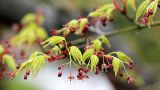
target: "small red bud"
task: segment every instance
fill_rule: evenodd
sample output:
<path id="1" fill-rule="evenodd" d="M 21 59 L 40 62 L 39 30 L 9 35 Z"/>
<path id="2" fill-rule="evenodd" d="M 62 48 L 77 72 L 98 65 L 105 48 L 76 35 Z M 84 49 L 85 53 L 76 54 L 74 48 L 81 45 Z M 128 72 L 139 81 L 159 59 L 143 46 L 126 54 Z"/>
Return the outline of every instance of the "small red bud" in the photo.
<path id="1" fill-rule="evenodd" d="M 108 64 L 109 68 L 112 68 L 114 66 L 112 64 Z"/>
<path id="2" fill-rule="evenodd" d="M 56 29 L 52 29 L 51 31 L 51 35 L 58 35 L 58 31 Z"/>
<path id="3" fill-rule="evenodd" d="M 90 26 L 87 24 L 86 24 L 83 29 L 82 32 L 85 33 L 86 33 Z"/>
<path id="4" fill-rule="evenodd" d="M 24 80 L 27 80 L 27 75 L 24 75 Z"/>
<path id="5" fill-rule="evenodd" d="M 130 76 L 128 76 L 127 79 L 129 84 L 130 84 L 132 83 L 136 80 Z"/>
<path id="6" fill-rule="evenodd" d="M 16 76 L 15 75 L 14 72 L 9 72 L 9 74 L 8 74 L 11 80 L 12 79 Z"/>
<path id="7" fill-rule="evenodd" d="M 74 78 L 75 77 L 70 75 L 68 78 L 70 81 L 74 79 Z"/>
<path id="8" fill-rule="evenodd" d="M 63 67 L 64 66 L 58 66 L 58 70 L 61 70 Z"/>
<path id="9" fill-rule="evenodd" d="M 102 16 L 101 18 L 101 22 L 103 26 L 106 26 L 107 17 L 106 16 Z"/>
<path id="10" fill-rule="evenodd" d="M 26 75 L 30 75 L 30 70 L 28 68 L 26 71 Z"/>
<path id="11" fill-rule="evenodd" d="M 22 64 L 17 64 L 19 65 L 15 68 L 18 69 L 19 69 L 21 65 Z"/>
<path id="12" fill-rule="evenodd" d="M 99 68 L 97 66 L 95 74 L 98 75 L 99 73 Z"/>
<path id="13" fill-rule="evenodd" d="M 59 72 L 58 75 L 58 77 L 61 77 L 62 76 L 62 72 Z"/>
<path id="14" fill-rule="evenodd" d="M 154 11 L 153 9 L 149 9 L 148 12 L 149 15 L 153 15 Z"/>
<path id="15" fill-rule="evenodd" d="M 73 27 L 70 27 L 70 32 L 73 33 L 77 30 Z"/>

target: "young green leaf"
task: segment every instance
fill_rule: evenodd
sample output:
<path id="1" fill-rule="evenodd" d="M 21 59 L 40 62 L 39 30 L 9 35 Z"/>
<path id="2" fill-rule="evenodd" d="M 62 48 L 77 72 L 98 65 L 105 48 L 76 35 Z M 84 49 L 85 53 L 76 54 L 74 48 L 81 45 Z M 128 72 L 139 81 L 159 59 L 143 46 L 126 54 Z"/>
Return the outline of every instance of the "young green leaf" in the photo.
<path id="1" fill-rule="evenodd" d="M 90 13 L 89 14 L 90 17 L 98 17 L 107 16 L 105 17 L 110 18 L 112 15 L 112 13 L 115 9 L 114 4 L 107 4 L 103 6 Z"/>
<path id="2" fill-rule="evenodd" d="M 142 2 L 140 6 L 139 6 L 137 11 L 136 14 L 136 20 L 137 20 L 143 15 L 144 15 L 145 12 L 150 2 L 150 0 L 146 0 Z"/>
<path id="3" fill-rule="evenodd" d="M 129 64 L 133 62 L 131 58 L 129 57 L 124 53 L 119 51 L 117 54 L 118 58 L 125 62 L 125 63 Z"/>
<path id="4" fill-rule="evenodd" d="M 32 71 L 32 75 L 34 79 L 35 78 L 43 65 L 45 68 L 46 59 L 50 57 L 40 52 L 35 52 L 33 53 L 32 54 L 29 58 L 28 61 L 25 62 L 21 64 L 20 68 L 16 71 L 16 75 L 18 75 L 22 70 L 26 68 L 26 69 L 30 69 Z"/>
<path id="5" fill-rule="evenodd" d="M 47 33 L 45 29 L 41 27 L 37 27 L 35 33 L 36 31 L 36 34 L 38 37 L 39 38 L 42 40 L 46 39 L 48 37 Z"/>
<path id="6" fill-rule="evenodd" d="M 82 31 L 85 26 L 88 22 L 88 19 L 87 18 L 83 18 L 79 20 L 80 24 L 79 29 L 80 27 L 80 31 Z"/>
<path id="7" fill-rule="evenodd" d="M 54 45 L 58 44 L 63 41 L 65 40 L 65 38 L 61 36 L 53 36 L 49 38 L 45 41 L 40 44 L 44 44 L 44 48 L 45 48 L 51 45 L 51 46 Z"/>
<path id="8" fill-rule="evenodd" d="M 57 46 L 55 46 L 50 50 L 53 51 L 56 55 L 60 55 L 61 53 L 61 48 L 60 50 L 59 46 L 55 45 Z"/>
<path id="9" fill-rule="evenodd" d="M 102 42 L 103 43 L 107 46 L 110 47 L 111 46 L 109 41 L 107 37 L 103 35 L 101 36 L 100 37 L 100 38 Z"/>
<path id="10" fill-rule="evenodd" d="M 91 71 L 94 71 L 95 73 L 96 69 L 96 68 L 99 62 L 99 57 L 95 55 L 93 55 L 90 57 L 91 63 L 90 67 L 91 65 Z"/>
<path id="11" fill-rule="evenodd" d="M 83 54 L 83 61 L 86 61 L 92 54 L 93 56 L 94 51 L 91 47 L 90 49 L 87 49 Z"/>
<path id="12" fill-rule="evenodd" d="M 118 72 L 121 67 L 122 61 L 119 59 L 115 57 L 114 56 L 112 62 L 114 73 L 115 71 L 115 76 L 116 76 Z"/>
<path id="13" fill-rule="evenodd" d="M 133 62 L 131 58 L 127 56 L 124 52 L 119 51 L 117 52 L 113 52 L 110 54 L 116 54 L 118 58 L 124 62 L 125 63 L 129 64 Z"/>
<path id="14" fill-rule="evenodd" d="M 80 49 L 75 46 L 71 46 L 70 48 L 70 52 L 69 50 L 71 56 L 73 57 L 74 61 L 77 61 L 81 66 L 81 64 L 85 64 L 84 60 L 83 62 L 83 57 L 81 51 L 79 50 Z"/>
<path id="15" fill-rule="evenodd" d="M 4 51 L 4 49 L 2 45 L 0 45 L 0 53 L 1 55 Z"/>
<path id="16" fill-rule="evenodd" d="M 98 39 L 97 39 L 92 42 L 92 46 L 94 50 L 99 51 L 102 47 L 102 42 Z"/>
<path id="17" fill-rule="evenodd" d="M 6 64 L 9 69 L 15 71 L 16 69 L 16 65 L 15 61 L 13 57 L 7 54 L 5 54 L 4 56 L 3 54 L 2 61 L 5 65 Z"/>

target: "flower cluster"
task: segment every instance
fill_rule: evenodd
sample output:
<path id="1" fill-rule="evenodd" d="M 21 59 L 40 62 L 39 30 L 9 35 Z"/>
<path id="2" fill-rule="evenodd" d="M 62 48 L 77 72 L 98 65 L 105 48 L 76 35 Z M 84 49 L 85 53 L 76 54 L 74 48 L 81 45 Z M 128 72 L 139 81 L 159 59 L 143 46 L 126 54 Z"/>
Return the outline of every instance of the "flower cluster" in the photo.
<path id="1" fill-rule="evenodd" d="M 156 12 L 158 6 L 159 0 L 144 0 L 138 8 L 136 15 L 136 19 L 139 23 L 140 21 L 140 24 L 146 25 L 150 25 L 150 23 L 153 23 L 153 18 Z"/>
<path id="2" fill-rule="evenodd" d="M 142 24 L 147 25 L 149 21 L 149 18 L 152 14 L 153 16 L 154 11 L 151 9 L 149 10 L 148 11 L 148 12 L 144 14 L 144 16 L 138 21 Z"/>
<path id="3" fill-rule="evenodd" d="M 105 51 L 104 46 L 111 47 L 110 42 L 106 36 L 104 35 L 98 36 L 97 38 L 93 38 L 91 39 L 86 36 L 87 32 L 91 27 L 94 28 L 95 22 L 96 24 L 99 20 L 103 26 L 107 26 L 107 21 L 113 22 L 113 15 L 114 11 L 118 11 L 123 15 L 125 15 L 128 19 L 127 12 L 126 6 L 127 8 L 128 4 L 131 8 L 135 9 L 135 0 L 121 0 L 121 2 L 116 1 L 118 0 L 113 0 L 113 4 L 107 4 L 94 10 L 86 17 L 85 18 L 81 17 L 77 19 L 74 19 L 64 24 L 62 28 L 58 30 L 54 29 L 50 32 L 53 36 L 40 43 L 43 46 L 45 53 L 39 52 L 35 52 L 31 55 L 27 61 L 17 66 L 17 70 L 9 73 L 10 78 L 12 79 L 19 74 L 22 70 L 26 69 L 26 74 L 25 72 L 24 79 L 26 80 L 30 74 L 30 72 L 32 72 L 32 76 L 35 77 L 39 71 L 41 67 L 45 65 L 46 60 L 51 63 L 52 62 L 59 60 L 66 60 L 66 58 L 70 58 L 68 62 L 64 63 L 58 67 L 58 77 L 62 77 L 63 75 L 63 71 L 67 65 L 68 67 L 69 65 L 70 69 L 68 78 L 71 82 L 76 76 L 78 80 L 84 80 L 89 78 L 88 73 L 92 73 L 96 74 L 96 75 L 100 73 L 100 69 L 103 73 L 104 71 L 113 70 L 116 77 L 118 73 L 121 76 L 123 76 L 122 72 L 120 74 L 120 71 L 124 71 L 123 73 L 127 73 L 126 80 L 130 83 L 134 81 L 132 77 L 128 72 L 128 70 L 132 70 L 133 69 L 132 64 L 133 62 L 131 58 L 129 57 L 124 53 L 120 51 L 107 53 Z M 15 25 L 14 29 L 21 29 L 19 34 L 11 40 L 13 45 L 15 40 L 16 42 L 18 39 L 20 44 L 24 43 L 28 42 L 27 43 L 31 44 L 36 41 L 37 41 L 37 37 L 41 39 L 41 41 L 45 39 L 47 36 L 43 28 L 39 27 L 43 22 L 43 17 L 42 13 L 38 12 L 35 14 L 30 14 L 24 17 L 22 21 L 22 25 Z M 80 35 L 81 37 L 85 36 L 87 43 L 83 48 L 80 48 L 71 42 L 65 39 L 71 34 Z M 155 11 L 151 6 L 148 10 L 140 20 L 141 24 L 146 24 L 149 22 L 147 21 L 155 12 Z M 73 65 L 77 67 L 77 75 L 75 76 L 73 75 L 72 70 Z M 30 39 L 23 40 L 19 39 L 22 37 L 30 37 Z M 22 56 L 26 55 L 25 54 L 23 50 L 21 52 L 21 56 Z M 120 8 L 121 4 L 123 5 L 123 9 Z M 30 32 L 28 35 L 28 31 Z"/>
<path id="4" fill-rule="evenodd" d="M 49 38 L 46 41 L 42 42 L 42 46 L 43 45 L 45 49 L 51 49 L 46 54 L 50 56 L 48 59 L 49 62 L 58 60 L 62 60 L 67 57 L 71 58 L 70 59 L 69 62 L 63 64 L 58 67 L 59 72 L 58 73 L 58 77 L 60 77 L 63 75 L 63 71 L 65 67 L 65 66 L 69 65 L 70 66 L 70 70 L 68 79 L 71 81 L 71 80 L 75 79 L 75 76 L 73 76 L 72 71 L 72 65 L 74 65 L 76 66 L 78 71 L 77 78 L 79 80 L 83 80 L 89 78 L 89 77 L 87 74 L 87 73 L 92 72 L 96 74 L 98 74 L 100 69 L 101 69 L 103 73 L 104 70 L 108 71 L 108 69 L 113 69 L 114 73 L 115 71 L 115 76 L 117 76 L 117 74 L 122 67 L 127 74 L 128 74 L 128 77 L 131 77 L 128 73 L 127 69 L 125 65 L 124 64 L 128 65 L 128 68 L 133 69 L 132 66 L 132 62 L 133 62 L 127 55 L 122 52 L 113 52 L 106 54 L 105 55 L 104 49 L 102 46 L 103 44 L 109 47 L 110 47 L 110 44 L 108 38 L 104 36 L 100 36 L 90 42 L 84 47 L 84 52 L 83 50 L 81 51 L 78 47 L 74 46 L 73 45 L 68 43 L 64 37 L 58 36 L 53 36 Z M 65 50 L 67 52 L 63 53 L 61 53 Z M 126 80 L 132 81 L 134 81 L 130 79 L 128 79 Z"/>

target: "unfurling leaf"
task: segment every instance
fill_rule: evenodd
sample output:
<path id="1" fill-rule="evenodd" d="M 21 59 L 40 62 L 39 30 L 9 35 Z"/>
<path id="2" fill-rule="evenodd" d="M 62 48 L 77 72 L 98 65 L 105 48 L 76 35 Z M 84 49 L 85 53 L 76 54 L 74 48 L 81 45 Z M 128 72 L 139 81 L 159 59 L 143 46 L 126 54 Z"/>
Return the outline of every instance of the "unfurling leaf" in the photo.
<path id="1" fill-rule="evenodd" d="M 68 23 L 68 27 L 72 27 L 76 28 L 78 25 L 78 20 L 72 20 Z"/>
<path id="2" fill-rule="evenodd" d="M 86 18 L 82 18 L 80 19 L 79 20 L 80 23 L 79 28 L 80 26 L 80 30 L 81 32 L 87 23 L 88 23 L 88 19 Z"/>
<path id="3" fill-rule="evenodd" d="M 99 51 L 102 47 L 102 42 L 98 39 L 97 39 L 92 42 L 92 46 L 94 50 Z"/>
<path id="4" fill-rule="evenodd" d="M 129 64 L 133 62 L 131 58 L 127 56 L 124 52 L 119 51 L 117 52 L 112 52 L 112 54 L 116 54 L 119 59 L 125 63 Z"/>
<path id="5" fill-rule="evenodd" d="M 4 49 L 2 45 L 0 45 L 0 53 L 1 55 L 4 51 Z"/>
<path id="6" fill-rule="evenodd" d="M 91 63 L 90 67 L 91 65 L 91 71 L 92 71 L 96 72 L 96 68 L 99 62 L 99 57 L 95 55 L 93 55 L 90 57 Z"/>
<path id="7" fill-rule="evenodd" d="M 16 69 L 16 65 L 15 61 L 13 57 L 7 54 L 5 54 L 4 56 L 3 54 L 2 61 L 5 65 L 6 64 L 9 69 L 15 71 Z"/>
<path id="8" fill-rule="evenodd" d="M 142 2 L 140 6 L 139 6 L 137 11 L 136 14 L 136 20 L 137 20 L 143 15 L 144 15 L 145 12 L 150 2 L 150 0 L 146 0 Z"/>
<path id="9" fill-rule="evenodd" d="M 115 71 L 115 76 L 116 76 L 120 68 L 121 68 L 122 62 L 121 60 L 115 57 L 114 56 L 112 62 L 114 73 Z"/>
<path id="10" fill-rule="evenodd" d="M 45 29 L 41 27 L 37 27 L 36 30 L 36 34 L 38 37 L 39 38 L 42 40 L 46 39 L 48 37 L 47 33 Z"/>
<path id="11" fill-rule="evenodd" d="M 81 51 L 79 50 L 80 49 L 75 46 L 71 46 L 70 48 L 70 52 L 69 50 L 71 56 L 73 57 L 74 61 L 77 61 L 81 66 L 81 64 L 85 64 L 84 60 L 83 62 L 83 57 Z"/>
<path id="12" fill-rule="evenodd" d="M 103 44 L 104 43 L 106 46 L 111 47 L 110 43 L 107 37 L 103 35 L 101 36 L 100 37 L 100 38 Z"/>
<path id="13" fill-rule="evenodd" d="M 60 50 L 59 46 L 55 45 L 57 46 L 55 46 L 50 50 L 52 51 L 57 55 L 61 54 L 61 48 Z"/>
<path id="14" fill-rule="evenodd" d="M 101 15 L 101 13 L 97 12 L 91 12 L 89 15 L 89 16 L 94 17 L 102 16 Z"/>
<path id="15" fill-rule="evenodd" d="M 22 63 L 20 67 L 16 72 L 16 75 L 18 75 L 22 70 L 26 68 L 26 69 L 30 69 L 32 71 L 32 75 L 34 79 L 40 70 L 43 65 L 45 68 L 46 59 L 50 57 L 40 52 L 34 52 L 29 58 L 26 62 Z"/>
<path id="16" fill-rule="evenodd" d="M 87 49 L 83 54 L 83 61 L 86 61 L 92 54 L 93 56 L 94 51 L 91 47 L 90 49 Z"/>
<path id="17" fill-rule="evenodd" d="M 88 14 L 90 15 L 87 16 L 94 17 L 99 17 L 106 16 L 109 20 L 111 18 L 112 14 L 112 13 L 115 9 L 115 8 L 114 4 L 107 4 L 103 6 Z"/>
<path id="18" fill-rule="evenodd" d="M 130 57 L 129 57 L 124 53 L 119 51 L 118 53 L 117 51 L 117 54 L 118 58 L 122 60 L 124 62 L 128 64 L 129 64 L 133 62 Z"/>
<path id="19" fill-rule="evenodd" d="M 45 41 L 40 44 L 44 44 L 44 48 L 49 47 L 47 46 L 52 46 L 58 44 L 63 41 L 65 40 L 65 38 L 61 36 L 53 36 L 49 38 Z"/>

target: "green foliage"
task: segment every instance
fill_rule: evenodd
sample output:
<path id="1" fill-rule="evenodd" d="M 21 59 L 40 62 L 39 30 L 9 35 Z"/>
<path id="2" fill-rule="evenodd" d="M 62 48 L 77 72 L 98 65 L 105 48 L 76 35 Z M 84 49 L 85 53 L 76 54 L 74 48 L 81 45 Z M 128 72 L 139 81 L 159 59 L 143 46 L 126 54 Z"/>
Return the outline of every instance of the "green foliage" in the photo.
<path id="1" fill-rule="evenodd" d="M 4 51 L 4 49 L 2 45 L 0 43 L 0 53 L 1 55 Z"/>
<path id="2" fill-rule="evenodd" d="M 129 64 L 133 62 L 131 58 L 124 53 L 120 51 L 116 52 L 112 52 L 113 55 L 113 53 L 117 55 L 117 57 L 125 63 Z"/>
<path id="3" fill-rule="evenodd" d="M 14 45 L 18 45 L 23 44 L 27 42 L 27 43 L 32 44 L 37 40 L 39 39 L 42 40 L 46 39 L 48 36 L 44 28 L 41 27 L 34 23 L 31 23 L 27 25 L 22 28 L 18 34 L 11 39 L 11 44 Z"/>
<path id="4" fill-rule="evenodd" d="M 144 16 L 144 12 L 145 13 L 148 6 L 149 6 L 150 0 L 144 0 L 138 8 L 137 12 L 136 13 L 136 20 L 138 20 L 143 14 Z"/>
<path id="5" fill-rule="evenodd" d="M 94 54 L 94 51 L 91 47 L 90 49 L 87 49 L 83 54 L 83 61 L 86 61 L 90 56 Z"/>
<path id="6" fill-rule="evenodd" d="M 69 51 L 71 56 L 72 56 L 74 61 L 78 62 L 81 66 L 82 63 L 84 66 L 85 63 L 83 59 L 83 57 L 81 51 L 79 50 L 80 49 L 75 46 L 71 46 Z"/>
<path id="7" fill-rule="evenodd" d="M 83 29 L 84 29 L 85 25 L 89 22 L 87 18 L 80 18 L 82 19 L 75 20 L 75 19 L 70 21 L 70 22 L 67 23 L 66 27 L 63 28 L 65 33 L 67 34 L 71 31 L 69 30 L 75 29 L 75 34 L 81 34 Z"/>
<path id="8" fill-rule="evenodd" d="M 8 54 L 4 54 L 2 58 L 2 63 L 7 65 L 7 67 L 11 70 L 15 71 L 16 70 L 16 66 L 15 59 L 11 56 Z"/>
<path id="9" fill-rule="evenodd" d="M 120 68 L 121 68 L 122 62 L 121 60 L 115 57 L 114 56 L 112 62 L 114 73 L 115 71 L 115 76 L 116 76 Z"/>
<path id="10" fill-rule="evenodd" d="M 60 55 L 61 54 L 61 50 L 59 46 L 55 45 L 57 46 L 55 46 L 50 50 L 53 51 L 56 55 Z"/>
<path id="11" fill-rule="evenodd" d="M 107 4 L 103 6 L 90 13 L 89 14 L 90 17 L 99 17 L 106 16 L 109 20 L 112 16 L 112 12 L 116 9 L 115 8 L 114 4 Z"/>
<path id="12" fill-rule="evenodd" d="M 111 47 L 110 43 L 107 37 L 103 35 L 99 37 L 101 39 L 102 43 L 104 43 L 106 46 Z"/>
<path id="13" fill-rule="evenodd" d="M 97 39 L 92 42 L 92 46 L 94 50 L 99 51 L 102 47 L 102 42 L 98 39 Z"/>
<path id="14" fill-rule="evenodd" d="M 43 65 L 45 67 L 47 57 L 48 58 L 50 57 L 40 52 L 35 52 L 33 53 L 32 54 L 26 62 L 22 63 L 19 69 L 17 70 L 16 75 L 18 75 L 22 70 L 26 68 L 26 69 L 30 69 L 32 71 L 32 75 L 34 79 L 40 70 Z"/>
<path id="15" fill-rule="evenodd" d="M 45 49 L 46 47 L 50 46 L 53 46 L 60 43 L 60 42 L 65 41 L 65 38 L 61 36 L 53 36 L 49 38 L 45 41 L 40 44 L 43 44 Z"/>
<path id="16" fill-rule="evenodd" d="M 96 68 L 99 62 L 99 57 L 95 55 L 93 55 L 90 57 L 91 63 L 90 67 L 91 65 L 91 71 L 94 71 L 95 73 L 96 69 Z"/>
<path id="17" fill-rule="evenodd" d="M 22 24 L 35 23 L 37 18 L 39 19 L 39 23 L 42 24 L 44 21 L 44 16 L 42 15 L 38 15 L 34 13 L 30 13 L 26 15 L 25 15 L 21 21 Z"/>
<path id="18" fill-rule="evenodd" d="M 154 15 L 155 15 L 157 8 L 159 0 L 145 0 L 145 2 L 144 0 L 138 8 L 136 15 L 136 20 L 140 20 L 138 19 L 140 18 L 146 14 L 146 12 L 147 14 L 149 10 L 153 10 L 153 14 L 152 15 L 148 17 L 149 23 L 148 25 L 150 25 L 150 23 L 152 23 Z"/>

